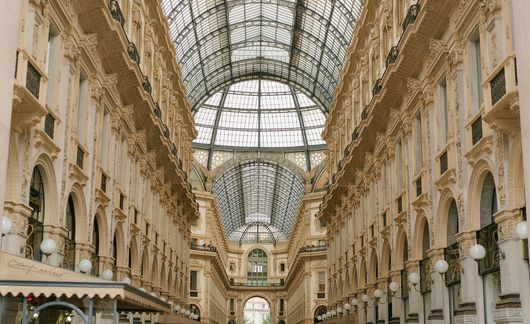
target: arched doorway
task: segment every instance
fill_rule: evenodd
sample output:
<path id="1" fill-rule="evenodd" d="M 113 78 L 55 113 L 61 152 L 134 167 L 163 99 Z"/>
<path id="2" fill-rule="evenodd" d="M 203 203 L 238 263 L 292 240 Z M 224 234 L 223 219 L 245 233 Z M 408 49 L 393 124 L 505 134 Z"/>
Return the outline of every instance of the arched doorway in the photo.
<path id="1" fill-rule="evenodd" d="M 268 302 L 264 298 L 260 297 L 252 297 L 247 300 L 244 306 L 243 311 L 243 324 L 271 324 L 271 319 L 270 306 Z"/>
<path id="2" fill-rule="evenodd" d="M 316 310 L 314 316 L 314 323 L 318 323 L 323 322 L 322 315 L 326 314 L 327 310 L 327 307 L 323 305 L 320 305 Z"/>

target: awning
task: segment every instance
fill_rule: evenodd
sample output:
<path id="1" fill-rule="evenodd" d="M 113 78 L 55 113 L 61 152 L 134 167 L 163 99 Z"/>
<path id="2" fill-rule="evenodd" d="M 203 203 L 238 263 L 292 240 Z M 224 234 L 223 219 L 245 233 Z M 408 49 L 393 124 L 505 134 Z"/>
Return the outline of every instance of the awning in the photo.
<path id="1" fill-rule="evenodd" d="M 4 296 L 10 294 L 14 296 L 20 295 L 27 296 L 31 294 L 35 296 L 70 298 L 84 298 L 103 299 L 108 298 L 117 300 L 118 311 L 147 312 L 170 312 L 170 304 L 158 298 L 125 283 L 105 280 L 92 276 L 52 266 L 0 251 L 0 295 Z"/>

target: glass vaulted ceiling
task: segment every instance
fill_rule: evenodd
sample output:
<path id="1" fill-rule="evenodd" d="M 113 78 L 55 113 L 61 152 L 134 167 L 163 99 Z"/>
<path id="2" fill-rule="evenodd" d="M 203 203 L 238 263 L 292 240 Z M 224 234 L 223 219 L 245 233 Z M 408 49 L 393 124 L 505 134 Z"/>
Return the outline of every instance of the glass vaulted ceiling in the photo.
<path id="1" fill-rule="evenodd" d="M 171 36 L 176 48 L 177 60 L 180 65 L 189 100 L 195 111 L 206 99 L 235 82 L 250 79 L 269 79 L 281 81 L 302 90 L 323 107 L 327 108 L 331 102 L 353 33 L 354 24 L 360 13 L 362 0 L 161 0 L 164 11 L 168 19 Z"/>
<path id="2" fill-rule="evenodd" d="M 228 147 L 249 148 L 289 148 L 294 149 L 321 148 L 325 144 L 320 135 L 323 129 L 325 115 L 317 105 L 305 95 L 284 84 L 272 81 L 262 80 L 253 80 L 237 83 L 216 94 L 207 100 L 195 114 L 195 119 L 198 131 L 198 137 L 195 141 L 197 148 L 215 148 L 224 149 Z"/>
<path id="3" fill-rule="evenodd" d="M 280 164 L 260 159 L 238 164 L 232 167 L 215 178 L 213 184 L 212 191 L 219 207 L 223 224 L 229 239 L 238 241 L 242 243 L 252 242 L 273 243 L 284 240 L 290 236 L 297 211 L 305 191 L 303 180 L 290 169 Z"/>

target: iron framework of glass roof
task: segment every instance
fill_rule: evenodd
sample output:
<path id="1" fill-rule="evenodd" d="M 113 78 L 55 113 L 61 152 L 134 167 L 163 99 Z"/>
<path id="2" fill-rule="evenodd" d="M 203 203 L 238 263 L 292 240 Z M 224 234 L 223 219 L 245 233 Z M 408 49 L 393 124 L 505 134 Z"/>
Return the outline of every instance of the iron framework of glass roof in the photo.
<path id="1" fill-rule="evenodd" d="M 269 150 L 279 149 L 293 151 L 305 151 L 307 161 L 307 170 L 311 169 L 309 151 L 314 150 L 321 150 L 326 146 L 321 137 L 325 120 L 325 115 L 322 111 L 309 97 L 287 85 L 273 81 L 263 80 L 251 80 L 234 84 L 222 91 L 217 93 L 206 101 L 195 114 L 195 119 L 198 132 L 198 136 L 194 143 L 195 148 L 209 150 L 208 169 L 212 161 L 211 155 L 214 150 L 230 150 L 236 149 Z"/>
<path id="2" fill-rule="evenodd" d="M 171 38 L 175 45 L 177 60 L 180 65 L 189 100 L 194 110 L 218 91 L 236 82 L 251 79 L 268 79 L 280 81 L 300 89 L 323 107 L 327 108 L 332 100 L 346 56 L 347 49 L 353 37 L 354 25 L 361 12 L 362 0 L 161 0 L 163 9 L 168 20 Z"/>
<path id="3" fill-rule="evenodd" d="M 255 160 L 238 164 L 219 175 L 214 181 L 212 190 L 220 210 L 221 218 L 226 234 L 229 239 L 246 243 L 252 238 L 264 243 L 273 243 L 287 239 L 290 235 L 301 200 L 305 192 L 303 180 L 291 170 L 280 164 L 262 160 Z"/>

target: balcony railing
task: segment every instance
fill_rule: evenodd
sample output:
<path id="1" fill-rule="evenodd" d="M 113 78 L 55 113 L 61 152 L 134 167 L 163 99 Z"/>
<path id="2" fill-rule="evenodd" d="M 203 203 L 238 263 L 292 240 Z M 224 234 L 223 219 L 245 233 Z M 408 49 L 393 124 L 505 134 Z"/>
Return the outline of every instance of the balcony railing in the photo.
<path id="1" fill-rule="evenodd" d="M 493 78 L 490 82 L 491 92 L 491 99 L 492 105 L 495 105 L 506 93 L 506 84 L 505 69 L 503 68 Z"/>
<path id="2" fill-rule="evenodd" d="M 103 173 L 102 172 L 101 179 L 101 185 L 100 187 L 103 192 L 106 192 L 107 188 L 107 176 Z"/>
<path id="3" fill-rule="evenodd" d="M 216 252 L 217 252 L 217 248 L 215 246 L 203 244 L 203 245 L 190 244 L 190 249 L 198 251 Z"/>
<path id="4" fill-rule="evenodd" d="M 393 46 L 390 50 L 387 56 L 385 63 L 386 63 L 386 67 L 388 68 L 388 66 L 394 63 L 397 59 L 399 51 L 397 46 Z"/>
<path id="5" fill-rule="evenodd" d="M 377 79 L 373 87 L 372 92 L 373 97 L 374 97 L 379 94 L 382 89 L 382 81 L 381 79 Z"/>
<path id="6" fill-rule="evenodd" d="M 84 159 L 84 155 L 85 153 L 83 149 L 78 144 L 77 148 L 76 165 L 81 169 L 83 169 Z"/>
<path id="7" fill-rule="evenodd" d="M 462 269 L 461 268 L 459 259 L 460 255 L 458 243 L 455 243 L 444 249 L 444 258 L 449 266 L 449 270 L 445 274 L 445 284 L 448 286 L 456 284 L 460 282 Z"/>
<path id="8" fill-rule="evenodd" d="M 136 63 L 139 64 L 140 62 L 140 56 L 138 52 L 137 48 L 133 42 L 129 42 L 128 45 L 127 51 L 130 58 L 132 60 Z"/>
<path id="9" fill-rule="evenodd" d="M 161 118 L 162 114 L 160 107 L 158 103 L 155 103 L 154 113 L 156 117 Z"/>
<path id="10" fill-rule="evenodd" d="M 500 268 L 500 257 L 501 252 L 498 245 L 499 236 L 498 231 L 498 226 L 496 223 L 492 223 L 488 225 L 476 232 L 477 243 L 482 245 L 485 249 L 486 253 L 485 257 L 478 262 L 479 272 L 482 275 L 498 271 Z"/>
<path id="11" fill-rule="evenodd" d="M 147 76 L 143 76 L 142 86 L 143 86 L 144 91 L 145 91 L 150 94 L 151 94 L 152 90 L 152 87 L 149 80 Z"/>
<path id="12" fill-rule="evenodd" d="M 471 126 L 472 144 L 475 145 L 483 136 L 482 122 L 482 118 L 479 116 L 480 117 L 471 124 Z"/>
<path id="13" fill-rule="evenodd" d="M 171 145 L 171 151 L 174 156 L 177 156 L 177 148 L 175 144 L 173 142 Z"/>
<path id="14" fill-rule="evenodd" d="M 54 136 L 55 118 L 49 112 L 47 115 L 46 113 L 44 124 L 44 131 L 52 140 Z"/>
<path id="15" fill-rule="evenodd" d="M 419 4 L 415 4 L 410 7 L 404 20 L 402 25 L 403 31 L 404 32 L 405 32 L 409 25 L 414 23 L 420 11 L 420 6 Z"/>
<path id="16" fill-rule="evenodd" d="M 355 127 L 355 128 L 352 134 L 352 141 L 355 141 L 358 137 L 359 133 L 358 135 L 358 127 Z"/>
<path id="17" fill-rule="evenodd" d="M 244 287 L 281 287 L 285 286 L 285 282 L 280 280 L 279 281 L 259 280 L 247 280 L 245 281 L 231 281 L 231 285 L 235 286 Z"/>
<path id="18" fill-rule="evenodd" d="M 125 19 L 123 14 L 120 8 L 119 4 L 117 0 L 111 0 L 109 3 L 109 9 L 113 19 L 119 22 L 122 28 L 124 27 Z"/>
<path id="19" fill-rule="evenodd" d="M 366 105 L 365 105 L 362 111 L 361 116 L 361 120 L 366 120 L 368 117 L 368 107 L 370 106 Z"/>
<path id="20" fill-rule="evenodd" d="M 422 193 L 422 177 L 419 177 L 416 181 L 416 196 L 420 196 Z"/>
<path id="21" fill-rule="evenodd" d="M 37 99 L 39 99 L 40 91 L 41 76 L 37 69 L 29 62 L 28 63 L 27 67 L 26 80 L 26 87 L 31 94 Z"/>
<path id="22" fill-rule="evenodd" d="M 163 134 L 168 140 L 170 137 L 170 132 L 168 126 L 165 124 L 163 124 Z"/>
<path id="23" fill-rule="evenodd" d="M 439 159 L 440 163 L 440 175 L 443 175 L 448 169 L 448 155 L 446 150 L 445 152 L 441 154 Z"/>
<path id="24" fill-rule="evenodd" d="M 327 250 L 327 245 L 319 245 L 317 246 L 309 246 L 301 247 L 299 251 L 299 253 L 316 252 L 328 251 Z"/>

